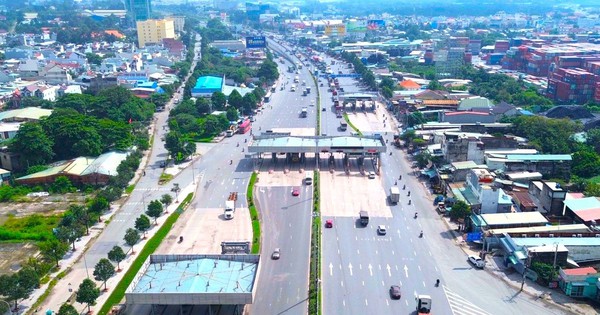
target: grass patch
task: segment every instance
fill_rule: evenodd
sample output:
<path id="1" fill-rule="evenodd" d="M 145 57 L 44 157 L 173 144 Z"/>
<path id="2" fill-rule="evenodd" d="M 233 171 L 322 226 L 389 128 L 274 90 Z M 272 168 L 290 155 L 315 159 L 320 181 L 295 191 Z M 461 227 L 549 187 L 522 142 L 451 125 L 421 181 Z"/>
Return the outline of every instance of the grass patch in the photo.
<path id="1" fill-rule="evenodd" d="M 253 239 L 252 243 L 251 254 L 260 254 L 260 243 L 261 237 L 260 222 L 257 210 L 253 202 L 253 190 L 254 186 L 258 179 L 257 173 L 253 172 L 250 178 L 247 190 L 247 200 L 249 208 L 251 218 L 252 222 Z"/>
<path id="2" fill-rule="evenodd" d="M 589 179 L 588 180 L 588 181 L 596 184 L 600 183 L 600 175 L 596 176 L 595 176 Z"/>
<path id="3" fill-rule="evenodd" d="M 313 194 L 313 211 L 316 215 L 313 216 L 312 224 L 311 239 L 310 269 L 309 278 L 309 314 L 322 314 L 321 301 L 322 290 L 319 290 L 320 284 L 321 259 L 320 255 L 321 235 L 320 201 L 319 186 L 320 188 L 319 175 L 318 171 L 314 171 L 313 182 L 314 187 Z"/>
<path id="4" fill-rule="evenodd" d="M 211 137 L 197 138 L 194 139 L 194 141 L 202 143 L 211 143 L 213 141 L 214 137 L 212 135 Z"/>
<path id="5" fill-rule="evenodd" d="M 350 121 L 348 116 L 347 113 L 344 113 L 343 116 L 345 120 L 352 129 L 360 136 L 362 136 L 363 135 L 361 131 L 354 125 Z"/>
<path id="6" fill-rule="evenodd" d="M 317 79 L 313 74 L 314 73 L 310 72 L 314 83 L 316 87 L 317 101 L 317 113 L 316 117 L 317 121 L 316 126 L 316 130 L 315 132 L 318 137 L 321 133 L 321 106 L 320 91 Z"/>
<path id="7" fill-rule="evenodd" d="M 125 274 L 108 298 L 98 313 L 99 314 L 108 314 L 112 307 L 120 302 L 124 297 L 126 289 L 131 283 L 142 266 L 149 256 L 151 254 L 157 249 L 162 241 L 167 235 L 174 224 L 193 198 L 193 194 L 190 192 L 175 211 L 168 217 L 164 223 L 156 233 L 146 244 Z"/>
<path id="8" fill-rule="evenodd" d="M 26 240 L 35 241 L 44 241 L 53 238 L 52 229 L 56 227 L 61 219 L 62 215 L 53 215 L 43 216 L 38 214 L 35 214 L 24 217 L 16 217 L 10 214 L 8 218 L 0 228 L 0 241 L 28 241 Z"/>
<path id="9" fill-rule="evenodd" d="M 160 176 L 159 179 L 159 184 L 165 184 L 172 180 L 173 179 L 173 175 L 169 174 L 163 172 Z"/>
<path id="10" fill-rule="evenodd" d="M 132 193 L 135 188 L 135 184 L 131 184 L 133 185 L 129 185 L 125 190 L 125 193 L 130 194 Z"/>

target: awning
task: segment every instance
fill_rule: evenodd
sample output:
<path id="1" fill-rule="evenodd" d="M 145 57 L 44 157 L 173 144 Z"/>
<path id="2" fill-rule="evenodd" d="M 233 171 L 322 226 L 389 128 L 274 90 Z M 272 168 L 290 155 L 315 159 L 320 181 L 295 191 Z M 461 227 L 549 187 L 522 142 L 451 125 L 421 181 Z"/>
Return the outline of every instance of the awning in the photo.
<path id="1" fill-rule="evenodd" d="M 434 170 L 431 169 L 427 170 L 421 171 L 421 174 L 427 176 L 431 179 L 431 178 L 435 178 L 437 176 L 437 172 Z"/>
<path id="2" fill-rule="evenodd" d="M 514 265 L 518 265 L 519 264 L 519 260 L 515 257 L 513 255 L 509 255 L 511 256 L 508 256 L 508 260 Z"/>

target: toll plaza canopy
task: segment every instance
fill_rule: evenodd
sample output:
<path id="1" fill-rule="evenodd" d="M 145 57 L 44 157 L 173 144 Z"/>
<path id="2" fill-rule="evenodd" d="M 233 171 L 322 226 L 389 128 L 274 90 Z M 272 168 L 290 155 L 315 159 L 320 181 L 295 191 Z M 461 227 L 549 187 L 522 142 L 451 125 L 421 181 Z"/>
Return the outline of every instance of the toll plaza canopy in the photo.
<path id="1" fill-rule="evenodd" d="M 367 93 L 343 93 L 338 97 L 343 101 L 355 101 L 360 100 L 364 101 L 369 100 L 369 101 L 376 100 L 380 97 L 375 93 L 371 94 Z"/>
<path id="2" fill-rule="evenodd" d="M 337 152 L 355 154 L 372 154 L 386 152 L 386 146 L 382 136 L 378 134 L 367 136 L 291 136 L 286 133 L 267 133 L 255 136 L 249 145 L 248 152 L 253 153 L 296 153 Z"/>

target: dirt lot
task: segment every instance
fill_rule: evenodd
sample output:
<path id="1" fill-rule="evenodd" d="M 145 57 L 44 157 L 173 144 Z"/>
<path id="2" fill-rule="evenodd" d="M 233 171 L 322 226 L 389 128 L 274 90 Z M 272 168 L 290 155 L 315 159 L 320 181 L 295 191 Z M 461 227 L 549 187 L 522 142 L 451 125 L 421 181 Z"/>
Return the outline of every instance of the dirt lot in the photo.
<path id="1" fill-rule="evenodd" d="M 66 194 L 67 195 L 29 198 L 30 202 L 8 203 L 0 203 L 0 226 L 7 220 L 9 215 L 17 217 L 24 217 L 33 214 L 47 215 L 65 212 L 71 204 L 80 204 L 84 202 L 86 197 L 80 193 Z M 32 243 L 0 243 L 0 274 L 2 274 L 19 269 L 21 264 L 34 255 L 38 250 L 36 246 Z"/>
<path id="2" fill-rule="evenodd" d="M 22 263 L 24 263 L 28 258 L 33 256 L 38 250 L 36 246 L 31 243 L 0 243 L 0 274 L 6 274 L 12 271 L 16 271 L 20 269 Z"/>
<path id="3" fill-rule="evenodd" d="M 356 172 L 351 172 L 348 176 L 346 173 L 337 171 L 332 173 L 325 171 L 320 172 L 321 204 L 321 211 L 323 216 L 357 217 L 359 211 L 364 210 L 368 211 L 370 216 L 375 217 L 392 217 L 391 209 L 387 204 L 387 197 L 381 184 L 379 175 L 374 179 L 369 179 L 368 177 Z"/>

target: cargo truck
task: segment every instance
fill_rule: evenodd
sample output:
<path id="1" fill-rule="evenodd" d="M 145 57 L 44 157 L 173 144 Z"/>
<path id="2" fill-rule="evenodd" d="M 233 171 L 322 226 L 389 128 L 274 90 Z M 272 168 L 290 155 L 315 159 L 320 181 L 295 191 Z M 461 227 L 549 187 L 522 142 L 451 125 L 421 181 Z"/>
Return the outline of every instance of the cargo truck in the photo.
<path id="1" fill-rule="evenodd" d="M 237 198 L 237 192 L 231 192 L 229 196 L 227 201 L 225 203 L 224 216 L 226 220 L 229 220 L 234 218 L 235 209 Z"/>
<path id="2" fill-rule="evenodd" d="M 360 211 L 359 214 L 359 221 L 362 226 L 367 226 L 369 222 L 369 216 L 367 211 Z"/>
<path id="3" fill-rule="evenodd" d="M 390 194 L 389 198 L 391 203 L 393 204 L 397 204 L 399 202 L 400 198 L 400 190 L 398 186 L 392 186 L 390 189 Z"/>
<path id="4" fill-rule="evenodd" d="M 417 314 L 420 315 L 425 314 L 429 314 L 431 310 L 431 297 L 428 295 L 419 295 L 415 298 L 417 303 L 416 308 Z"/>

